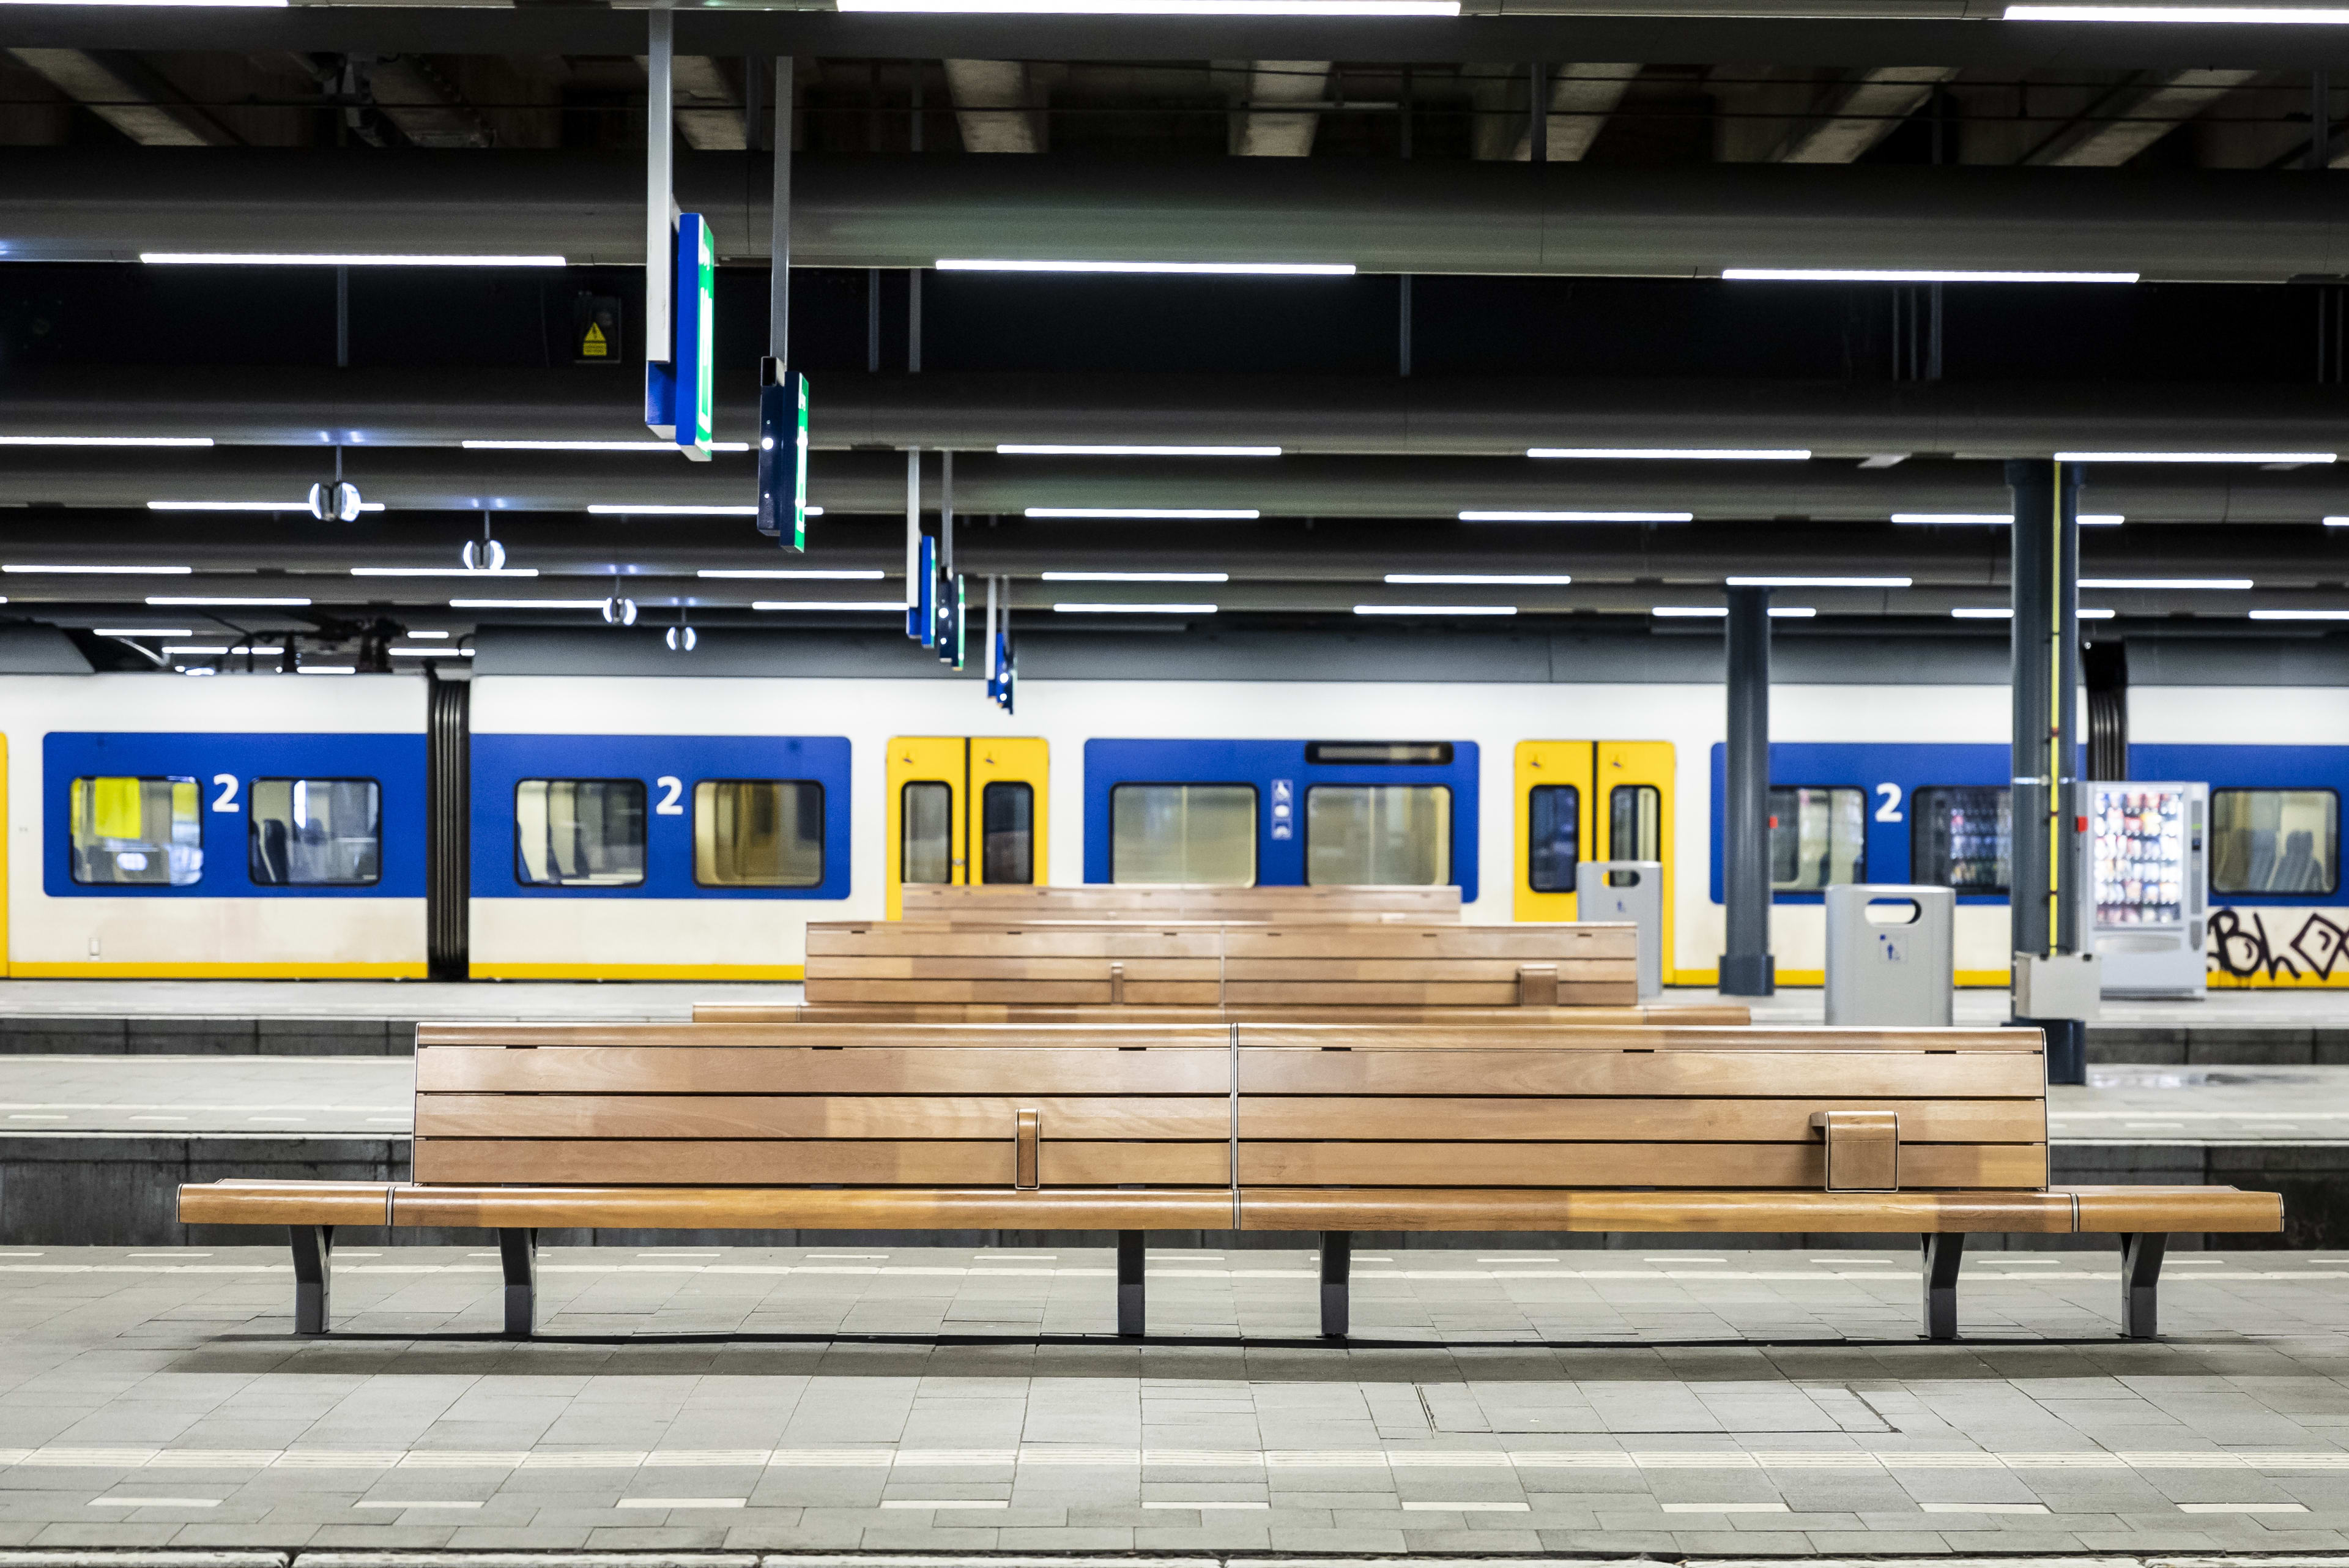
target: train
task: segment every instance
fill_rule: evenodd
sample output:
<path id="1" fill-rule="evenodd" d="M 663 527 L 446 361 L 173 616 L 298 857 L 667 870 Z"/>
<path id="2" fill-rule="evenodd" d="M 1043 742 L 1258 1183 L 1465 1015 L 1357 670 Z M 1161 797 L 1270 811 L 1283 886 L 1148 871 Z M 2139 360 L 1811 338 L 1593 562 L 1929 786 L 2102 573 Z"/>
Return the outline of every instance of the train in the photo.
<path id="1" fill-rule="evenodd" d="M 7 806 L 5 971 L 9 977 L 779 981 L 800 978 L 809 921 L 892 918 L 908 882 L 1454 883 L 1471 922 L 1573 919 L 1577 866 L 1598 859 L 1661 863 L 1666 984 L 1713 985 L 1721 946 L 1722 686 L 1689 662 L 1595 659 L 1492 679 L 1469 660 L 1372 659 L 1367 670 L 1263 654 L 1057 659 L 1022 680 L 1015 717 L 981 700 L 976 680 L 906 677 L 887 656 L 706 663 L 649 657 L 497 657 L 486 632 L 470 680 L 419 674 L 0 674 L 0 762 Z M 1828 652 L 1783 664 L 1772 694 L 1773 947 L 1781 985 L 1823 981 L 1822 888 L 1831 882 L 1936 883 L 1955 888 L 1959 983 L 2004 985 L 2010 963 L 2002 829 L 2009 767 L 2009 693 L 1984 657 L 1947 668 Z M 2209 885 L 2194 933 L 2213 986 L 2349 985 L 2349 897 L 2339 878 L 2339 794 L 2349 782 L 2349 708 L 2340 691 L 2191 680 L 2125 691 L 2128 774 L 2208 785 Z"/>

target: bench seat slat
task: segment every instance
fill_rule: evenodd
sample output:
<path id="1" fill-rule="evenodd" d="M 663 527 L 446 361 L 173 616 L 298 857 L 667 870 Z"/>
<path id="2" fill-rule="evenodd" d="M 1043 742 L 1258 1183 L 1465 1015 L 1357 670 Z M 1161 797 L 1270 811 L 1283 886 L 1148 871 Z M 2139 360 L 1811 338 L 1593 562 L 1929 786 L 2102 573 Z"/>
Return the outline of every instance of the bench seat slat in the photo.
<path id="1" fill-rule="evenodd" d="M 1019 1110 L 1039 1111 L 1044 1140 L 1099 1138 L 1228 1139 L 1231 1106 L 1227 1096 L 869 1096 L 560 1094 L 428 1094 L 417 1097 L 415 1131 L 418 1137 L 537 1138 L 1009 1138 Z"/>
<path id="2" fill-rule="evenodd" d="M 1234 1215 L 1229 1189 L 1127 1191 L 1112 1189 L 1012 1189 L 1008 1188 L 807 1189 L 698 1187 L 467 1187 L 399 1188 L 393 1195 L 394 1225 L 500 1228 L 1041 1230 L 1230 1229 Z"/>
<path id="3" fill-rule="evenodd" d="M 829 1023 L 1025 1024 L 1107 1024 L 1150 1020 L 1164 1025 L 1250 1023 L 1262 1028 L 1289 1024 L 1379 1024 L 1382 1029 L 1509 1024 L 1574 1033 L 1577 1039 L 1545 1042 L 1580 1044 L 1582 1032 L 1671 1024 L 1740 1029 L 1750 1022 L 1750 1010 L 1728 1004 L 1610 1005 L 1549 1008 L 1442 1008 L 1383 1005 L 1168 1005 L 1143 1015 L 1135 1002 L 1122 1008 L 1107 1004 L 885 1002 L 812 1004 L 704 1002 L 694 1005 L 695 1027 L 770 1024 L 808 1029 Z M 2001 1049 L 2036 1051 L 2036 1041 L 2012 1041 Z M 1434 1044 L 1458 1043 L 1459 1030 L 1453 1029 L 1453 1040 L 1433 1040 Z"/>
<path id="4" fill-rule="evenodd" d="M 2089 1187 L 2071 1188 L 2078 1206 L 2081 1230 L 2103 1233 L 2158 1234 L 2167 1231 L 2280 1231 L 2282 1228 L 2282 1202 L 2280 1194 L 2220 1188 Z"/>
<path id="5" fill-rule="evenodd" d="M 1594 960 L 1632 960 L 1636 954 L 1637 927 L 1627 923 L 1319 927 L 1299 923 L 1267 927 L 1233 926 L 1226 929 L 1222 952 L 1232 962 L 1273 960 L 1351 961 L 1360 959 L 1424 960 L 1506 959 L 1524 962 L 1577 962 Z"/>
<path id="6" fill-rule="evenodd" d="M 1323 981 L 1227 979 L 1221 989 L 1226 1002 L 1237 1006 L 1386 1005 L 1501 1008 L 1513 1005 L 1519 990 L 1514 974 L 1507 980 L 1477 981 L 1339 980 Z M 1629 974 L 1614 979 L 1580 981 L 1562 970 L 1557 980 L 1556 993 L 1561 1005 L 1628 1006 L 1637 1002 L 1637 978 Z"/>
<path id="7" fill-rule="evenodd" d="M 417 1138 L 413 1166 L 419 1183 L 543 1184 L 683 1183 L 711 1186 L 909 1185 L 955 1187 L 1010 1186 L 1014 1180 L 1014 1142 L 1009 1137 L 994 1140 L 898 1139 L 743 1140 Z M 1079 1186 L 1143 1182 L 1177 1185 L 1229 1184 L 1229 1142 L 1046 1142 L 1040 1146 L 1040 1178 L 1046 1185 Z"/>
<path id="8" fill-rule="evenodd" d="M 1940 1030 L 1860 1028 L 1788 1028 L 1748 1025 L 1742 1016 L 1718 1021 L 1704 1009 L 1654 1008 L 1646 1021 L 1583 1017 L 1601 1010 L 1557 1010 L 1574 1016 L 1581 1025 L 1566 1032 L 1554 1027 L 1547 1010 L 1495 1010 L 1471 1021 L 1436 1013 L 1416 1023 L 1288 1018 L 1237 1021 L 1242 1049 L 1344 1047 L 1356 1053 L 1462 1048 L 1632 1051 L 1848 1051 L 1975 1055 L 1986 1053 L 2040 1055 L 2044 1050 L 2038 1031 L 2023 1029 Z M 1375 1031 L 1360 1026 L 1380 1022 Z"/>
<path id="9" fill-rule="evenodd" d="M 907 1023 L 881 1035 L 861 1020 L 796 1023 L 781 1033 L 775 1023 L 755 1019 L 683 1023 L 420 1023 L 417 1027 L 418 1047 L 457 1045 L 503 1048 L 554 1046 L 707 1047 L 837 1046 L 899 1050 L 940 1049 L 966 1053 L 978 1046 L 1048 1047 L 1069 1050 L 1141 1047 L 1228 1050 L 1230 1040 L 1225 1021 L 1216 1016 L 1177 1022 L 1147 1015 L 1013 1023 L 1004 1021 L 967 1022 L 958 1017 Z"/>
<path id="10" fill-rule="evenodd" d="M 1005 961 L 1030 959 L 1086 962 L 1097 968 L 1101 960 L 1216 962 L 1221 946 L 1220 928 L 1213 925 L 1174 929 L 1143 926 L 1046 926 L 985 929 L 918 923 L 850 927 L 817 922 L 808 928 L 806 951 L 811 958 L 822 958 L 826 968 L 857 959 L 882 960 L 913 957 L 957 957 Z"/>
<path id="11" fill-rule="evenodd" d="M 1120 960 L 1056 957 L 998 957 L 922 954 L 918 955 L 842 957 L 828 961 L 821 983 L 856 981 L 923 981 L 942 980 L 1107 982 L 1109 961 L 1122 963 L 1125 983 L 1204 982 L 1211 986 L 1220 978 L 1220 962 L 1212 956 L 1202 959 L 1128 958 Z"/>
<path id="12" fill-rule="evenodd" d="M 802 1048 L 793 1044 L 757 1048 L 640 1048 L 631 1045 L 543 1047 L 529 1050 L 419 1045 L 416 1062 L 418 1092 L 757 1094 L 761 1093 L 1082 1095 L 1220 1094 L 1228 1091 L 1229 1046 L 1217 1050 L 1028 1050 L 974 1046 L 959 1051 L 883 1047 L 834 1050 Z"/>
<path id="13" fill-rule="evenodd" d="M 1241 1192 L 1242 1229 L 1253 1231 L 1372 1231 L 1632 1232 L 1973 1232 L 2069 1233 L 2074 1228 L 2071 1197 L 2064 1192 L 1944 1192 L 1905 1190 L 1891 1194 L 1751 1190 L 1561 1191 L 1454 1189 L 1296 1189 L 1244 1186 Z"/>
<path id="14" fill-rule="evenodd" d="M 1824 1147 L 1789 1143 L 1554 1143 L 1242 1142 L 1239 1170 L 1243 1186 L 1611 1187 L 1714 1188 L 1733 1186 L 1818 1190 L 1825 1183 Z M 2032 1189 L 2044 1187 L 2048 1174 L 2045 1147 L 2039 1144 L 1932 1144 L 1902 1147 L 1899 1175 L 1903 1188 Z"/>
<path id="15" fill-rule="evenodd" d="M 1900 1143 L 2041 1143 L 2046 1139 L 2043 1103 L 2026 1099 L 1606 1099 L 1449 1097 L 1339 1097 L 1247 1096 L 1240 1101 L 1239 1137 L 1244 1140 L 1425 1140 L 1757 1142 L 1819 1143 L 1810 1117 L 1816 1111 L 1840 1109 L 1889 1111 L 1898 1116 Z"/>
<path id="16" fill-rule="evenodd" d="M 1470 1047 L 1452 1052 L 1368 1050 L 1242 1049 L 1238 1067 L 1241 1094 L 1445 1096 L 1470 1083 L 1487 1095 L 1663 1096 L 1788 1096 L 1886 1097 L 1932 1095 L 2040 1098 L 2044 1090 L 2042 1058 L 2016 1054 L 1972 1055 L 1785 1050 L 1615 1052 L 1563 1049 L 1489 1051 Z"/>
<path id="17" fill-rule="evenodd" d="M 381 1182 L 337 1182 L 225 1180 L 214 1183 L 183 1185 L 180 1189 L 179 1220 L 183 1224 L 384 1225 L 390 1211 L 390 1197 L 395 1184 Z"/>

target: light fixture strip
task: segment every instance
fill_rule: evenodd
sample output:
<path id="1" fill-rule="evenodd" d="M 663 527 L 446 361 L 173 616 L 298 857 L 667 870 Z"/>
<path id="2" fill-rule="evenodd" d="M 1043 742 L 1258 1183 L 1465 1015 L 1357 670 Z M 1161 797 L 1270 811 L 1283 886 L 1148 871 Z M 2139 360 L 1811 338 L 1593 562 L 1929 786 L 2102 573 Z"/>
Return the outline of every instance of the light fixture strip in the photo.
<path id="1" fill-rule="evenodd" d="M 1200 457 L 1278 457 L 1284 450 L 1279 446 L 1009 443 L 999 443 L 994 450 L 999 455 L 1129 456 L 1141 457 L 1195 456 Z"/>
<path id="2" fill-rule="evenodd" d="M 1078 273 L 1291 276 L 1349 276 L 1357 274 L 1353 264 L 1302 263 L 1209 263 L 942 258 L 934 263 L 937 270 L 1030 273 Z"/>
<path id="3" fill-rule="evenodd" d="M 2126 285 L 2140 282 L 2140 274 L 2134 271 L 2071 271 L 1999 269 L 1882 268 L 1792 268 L 1743 267 L 1723 269 L 1722 277 L 1727 281 L 1826 282 L 1841 283 L 2057 284 Z"/>
<path id="4" fill-rule="evenodd" d="M 210 448 L 216 444 L 212 437 L 0 435 L 0 446 L 87 448 Z"/>
<path id="5" fill-rule="evenodd" d="M 1808 461 L 1813 455 L 1811 449 L 1676 448 L 1557 448 L 1539 447 L 1526 449 L 1528 458 L 1616 461 L 1699 461 L 1785 462 Z"/>
<path id="6" fill-rule="evenodd" d="M 563 267 L 568 264 L 565 256 L 550 254 L 434 254 L 330 253 L 143 252 L 139 260 L 149 265 L 297 266 L 471 267 Z"/>
<path id="7" fill-rule="evenodd" d="M 1600 523 L 1682 524 L 1694 522 L 1693 513 L 1609 510 L 1592 511 L 1468 510 L 1457 513 L 1458 521 L 1486 523 Z"/>
<path id="8" fill-rule="evenodd" d="M 1130 603 L 1058 602 L 1051 607 L 1058 613 L 1101 614 L 1195 614 L 1202 615 L 1217 613 L 1220 606 L 1205 603 Z"/>
<path id="9" fill-rule="evenodd" d="M 1033 519 L 1222 520 L 1247 521 L 1259 520 L 1260 513 L 1255 509 L 1224 508 L 1174 508 L 1030 507 L 1024 510 L 1023 516 Z"/>
<path id="10" fill-rule="evenodd" d="M 2255 587 L 2254 580 L 2247 578 L 2083 578 L 2077 583 L 2081 589 L 2120 590 L 2205 590 L 2217 591 L 2249 590 Z"/>
<path id="11" fill-rule="evenodd" d="M 905 607 L 902 598 L 882 600 L 754 601 L 750 607 L 756 611 L 781 611 L 784 612 L 822 611 L 891 612 L 902 614 Z"/>
<path id="12" fill-rule="evenodd" d="M 886 574 L 879 569 L 824 569 L 808 568 L 761 569 L 700 568 L 694 575 L 703 579 L 761 580 L 853 580 L 868 581 L 884 579 Z"/>
<path id="13" fill-rule="evenodd" d="M 2339 455 L 2331 452 L 2257 452 L 2237 451 L 2124 452 L 2070 451 L 2054 453 L 2056 462 L 2077 463 L 2158 463 L 2311 465 L 2333 463 Z"/>
<path id="14" fill-rule="evenodd" d="M 1130 572 L 1110 571 L 1045 571 L 1040 574 L 1040 580 L 1048 582 L 1182 582 L 1223 583 L 1229 581 L 1229 574 L 1225 572 Z"/>
<path id="15" fill-rule="evenodd" d="M 1383 582 L 1392 585 L 1527 586 L 1568 586 L 1574 580 L 1568 574 L 1441 574 L 1391 573 L 1384 576 Z"/>
<path id="16" fill-rule="evenodd" d="M 1793 575 L 1789 576 L 1732 576 L 1725 578 L 1725 585 L 1732 587 L 1837 587 L 1860 588 L 1905 588 L 1912 586 L 1913 580 L 1910 576 L 1852 576 Z"/>
<path id="17" fill-rule="evenodd" d="M 57 575 L 191 576 L 194 569 L 190 566 L 135 565 L 0 564 L 0 573 L 14 575 Z"/>

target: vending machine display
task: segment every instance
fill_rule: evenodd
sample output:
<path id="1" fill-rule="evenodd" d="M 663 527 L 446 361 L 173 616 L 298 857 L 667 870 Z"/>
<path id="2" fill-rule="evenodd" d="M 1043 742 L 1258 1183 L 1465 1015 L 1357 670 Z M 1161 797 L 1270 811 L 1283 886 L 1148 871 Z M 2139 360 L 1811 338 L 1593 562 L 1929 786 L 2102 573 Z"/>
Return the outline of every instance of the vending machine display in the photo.
<path id="1" fill-rule="evenodd" d="M 2205 992 L 2204 928 L 2208 888 L 2207 785 L 2198 784 L 2095 782 L 2086 785 L 2094 900 L 2094 942 L 2101 961 L 2104 995 L 2199 998 Z"/>

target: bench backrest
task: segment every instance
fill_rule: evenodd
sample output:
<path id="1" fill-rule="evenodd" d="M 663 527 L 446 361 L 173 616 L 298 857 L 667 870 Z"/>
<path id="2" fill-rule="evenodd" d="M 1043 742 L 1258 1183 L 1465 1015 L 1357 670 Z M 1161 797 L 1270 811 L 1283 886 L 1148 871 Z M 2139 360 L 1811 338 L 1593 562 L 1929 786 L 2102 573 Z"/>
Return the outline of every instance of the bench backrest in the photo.
<path id="1" fill-rule="evenodd" d="M 1554 1030 L 1339 1025 L 1116 1026 L 421 1023 L 419 1028 L 414 1175 L 419 1184 L 1294 1188 L 1324 1187 L 1822 1189 L 1831 1137 L 1851 1152 L 1840 1187 L 2033 1190 L 2047 1185 L 2044 1064 L 2037 1031 L 1698 1028 Z"/>
<path id="2" fill-rule="evenodd" d="M 1060 887 L 983 884 L 976 886 L 905 885 L 902 890 L 902 913 L 907 920 L 976 920 L 983 922 L 1051 920 L 1108 921 L 1202 920 L 1220 922 L 1311 921 L 1317 923 L 1458 922 L 1461 912 L 1460 888 L 1454 886 L 1272 887 L 1090 885 Z"/>
<path id="3" fill-rule="evenodd" d="M 1240 1023 L 1540 1025 L 1556 1028 L 1633 1027 L 1645 1025 L 1741 1026 L 1752 1023 L 1750 1008 L 1733 1003 L 1665 1003 L 1622 1006 L 1512 1006 L 1490 1008 L 1390 1004 L 1341 1006 L 1260 1004 L 1213 1006 L 1154 1006 L 981 1002 L 946 1003 L 842 1002 L 809 1005 L 777 1002 L 709 1002 L 692 1004 L 693 1021 L 712 1023 Z"/>
<path id="4" fill-rule="evenodd" d="M 812 922 L 806 938 L 805 997 L 809 1003 L 1003 1003 L 1113 1005 L 1483 1007 L 1637 1004 L 1636 927 L 1628 924 L 1378 925 L 1052 924 L 1033 926 L 906 921 Z"/>

